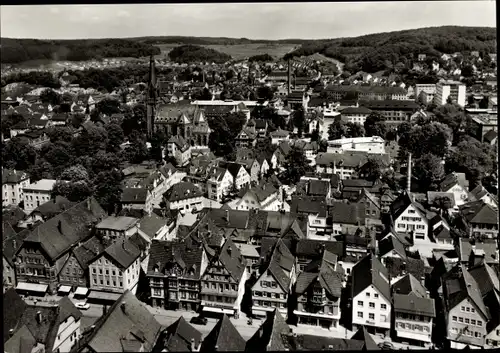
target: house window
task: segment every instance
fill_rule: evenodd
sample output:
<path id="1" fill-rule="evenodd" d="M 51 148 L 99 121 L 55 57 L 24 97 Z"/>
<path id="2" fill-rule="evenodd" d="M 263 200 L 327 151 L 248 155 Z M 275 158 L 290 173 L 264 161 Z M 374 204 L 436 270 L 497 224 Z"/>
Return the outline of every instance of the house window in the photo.
<path id="1" fill-rule="evenodd" d="M 452 321 L 456 322 L 457 320 L 457 316 L 453 316 L 452 319 Z"/>
<path id="2" fill-rule="evenodd" d="M 463 323 L 464 322 L 463 317 L 460 317 L 458 318 L 460 323 Z"/>
<path id="3" fill-rule="evenodd" d="M 467 324 L 471 323 L 470 322 L 469 318 L 465 318 L 465 323 Z"/>
<path id="4" fill-rule="evenodd" d="M 466 312 L 470 312 L 470 307 L 466 307 Z"/>
<path id="5" fill-rule="evenodd" d="M 465 306 L 461 306 L 461 311 L 465 311 Z"/>
<path id="6" fill-rule="evenodd" d="M 366 292 L 366 297 L 370 298 L 368 297 L 370 297 L 370 293 L 368 292 Z"/>
<path id="7" fill-rule="evenodd" d="M 381 310 L 386 310 L 387 309 L 387 305 L 385 304 L 381 304 Z"/>
<path id="8" fill-rule="evenodd" d="M 374 298 L 378 298 L 379 297 L 378 293 L 374 293 Z"/>
<path id="9" fill-rule="evenodd" d="M 375 303 L 374 302 L 370 302 L 369 304 L 369 308 L 375 308 Z"/>
<path id="10" fill-rule="evenodd" d="M 387 320 L 387 316 L 385 315 L 381 315 L 380 318 L 381 323 L 382 322 L 386 322 Z"/>
<path id="11" fill-rule="evenodd" d="M 375 316 L 374 317 L 374 313 L 369 313 L 369 318 L 370 320 L 374 320 Z"/>
<path id="12" fill-rule="evenodd" d="M 357 314 L 358 318 L 363 318 L 363 312 L 358 312 Z"/>
<path id="13" fill-rule="evenodd" d="M 481 327 L 482 325 L 482 321 L 478 320 L 477 322 L 477 326 Z"/>
<path id="14" fill-rule="evenodd" d="M 471 323 L 472 325 L 476 325 L 476 320 L 475 319 L 471 319 Z"/>
<path id="15" fill-rule="evenodd" d="M 474 308 L 470 308 L 470 312 L 473 313 L 475 313 L 475 309 Z"/>
<path id="16" fill-rule="evenodd" d="M 357 302 L 358 306 L 363 307 L 363 301 L 359 301 Z"/>

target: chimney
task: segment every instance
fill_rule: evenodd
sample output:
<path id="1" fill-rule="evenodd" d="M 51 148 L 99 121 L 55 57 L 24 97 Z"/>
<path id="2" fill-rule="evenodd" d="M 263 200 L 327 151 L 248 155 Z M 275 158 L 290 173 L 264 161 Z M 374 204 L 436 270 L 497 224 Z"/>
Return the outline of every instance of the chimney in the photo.
<path id="1" fill-rule="evenodd" d="M 195 339 L 193 338 L 191 338 L 191 343 L 190 347 L 192 352 L 194 352 L 196 350 L 195 343 Z"/>
<path id="2" fill-rule="evenodd" d="M 219 348 L 217 344 L 214 348 L 214 351 L 218 351 Z"/>
<path id="3" fill-rule="evenodd" d="M 408 195 L 410 195 L 411 189 L 411 181 L 412 163 L 412 155 L 410 152 L 408 155 L 407 178 L 407 191 Z"/>
<path id="4" fill-rule="evenodd" d="M 10 329 L 9 332 L 9 337 L 12 337 L 14 333 L 14 329 Z"/>
<path id="5" fill-rule="evenodd" d="M 13 239 L 13 247 L 16 251 L 17 249 L 17 243 L 15 239 Z"/>
<path id="6" fill-rule="evenodd" d="M 230 256 L 232 252 L 232 247 L 230 246 L 228 246 L 227 251 Z"/>
<path id="7" fill-rule="evenodd" d="M 37 311 L 36 316 L 36 320 L 38 324 L 39 322 L 39 325 L 42 321 L 42 316 L 41 311 Z"/>
<path id="8" fill-rule="evenodd" d="M 62 224 L 61 220 L 58 220 L 58 223 L 57 228 L 60 234 L 61 233 L 62 235 Z"/>
<path id="9" fill-rule="evenodd" d="M 229 224 L 229 211 L 230 210 L 226 209 L 226 220 Z"/>
<path id="10" fill-rule="evenodd" d="M 123 301 L 120 306 L 122 311 L 125 313 L 126 313 L 126 303 L 127 302 Z"/>

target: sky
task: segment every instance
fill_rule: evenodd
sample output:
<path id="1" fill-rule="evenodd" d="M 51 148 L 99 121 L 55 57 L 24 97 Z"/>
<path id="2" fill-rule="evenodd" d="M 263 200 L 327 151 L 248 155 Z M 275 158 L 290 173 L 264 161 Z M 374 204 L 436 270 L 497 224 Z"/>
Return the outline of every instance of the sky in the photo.
<path id="1" fill-rule="evenodd" d="M 478 0 L 474 1 L 416 1 L 329 3 L 244 3 L 182 4 L 45 5 L 36 5 L 0 6 L 1 37 L 48 39 L 116 38 L 150 36 L 174 36 L 223 37 L 273 40 L 291 38 L 312 39 L 352 37 L 366 34 L 445 25 L 496 27 L 496 0 Z"/>

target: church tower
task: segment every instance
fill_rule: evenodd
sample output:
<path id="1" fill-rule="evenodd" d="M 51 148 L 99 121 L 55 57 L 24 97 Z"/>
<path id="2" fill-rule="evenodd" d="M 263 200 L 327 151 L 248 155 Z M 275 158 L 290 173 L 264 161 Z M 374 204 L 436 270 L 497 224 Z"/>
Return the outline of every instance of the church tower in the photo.
<path id="1" fill-rule="evenodd" d="M 156 113 L 157 99 L 157 85 L 155 63 L 153 55 L 151 55 L 150 58 L 149 79 L 147 91 L 146 102 L 146 106 L 147 110 L 146 114 L 147 134 L 148 138 L 152 138 L 155 117 Z"/>

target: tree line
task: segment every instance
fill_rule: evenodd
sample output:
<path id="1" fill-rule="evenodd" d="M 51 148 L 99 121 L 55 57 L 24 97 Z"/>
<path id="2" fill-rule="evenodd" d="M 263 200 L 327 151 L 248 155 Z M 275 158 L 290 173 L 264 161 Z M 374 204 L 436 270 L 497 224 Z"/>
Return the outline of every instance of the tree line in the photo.
<path id="1" fill-rule="evenodd" d="M 169 52 L 169 56 L 171 60 L 180 63 L 210 62 L 221 63 L 227 62 L 233 58 L 230 55 L 216 51 L 216 50 L 196 45 L 182 45 L 175 48 Z"/>
<path id="2" fill-rule="evenodd" d="M 103 39 L 81 40 L 46 40 L 22 39 L 0 38 L 1 48 L 2 63 L 20 63 L 31 60 L 57 60 L 80 61 L 95 59 L 118 57 L 141 57 L 160 54 L 161 50 L 157 47 L 137 41 L 125 39 Z"/>

